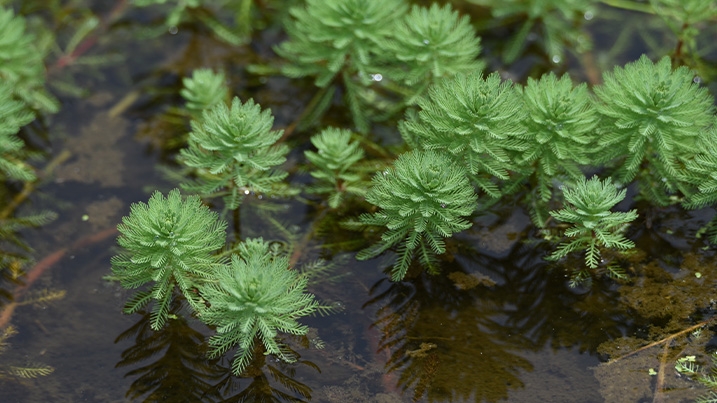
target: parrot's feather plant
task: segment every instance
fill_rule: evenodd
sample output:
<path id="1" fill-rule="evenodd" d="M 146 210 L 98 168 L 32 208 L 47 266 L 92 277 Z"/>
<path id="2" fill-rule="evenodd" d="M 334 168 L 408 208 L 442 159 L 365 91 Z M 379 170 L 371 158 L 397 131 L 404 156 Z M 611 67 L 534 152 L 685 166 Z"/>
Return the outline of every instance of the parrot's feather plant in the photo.
<path id="1" fill-rule="evenodd" d="M 134 289 L 151 283 L 149 291 L 139 291 L 126 303 L 125 313 L 136 312 L 149 302 L 154 301 L 151 317 L 151 327 L 156 330 L 161 329 L 168 317 L 168 312 L 176 286 L 195 310 L 200 309 L 203 303 L 196 292 L 197 287 L 214 278 L 214 273 L 222 264 L 222 259 L 215 254 L 226 242 L 226 222 L 219 220 L 218 215 L 203 205 L 199 197 L 194 195 L 183 200 L 178 189 L 173 189 L 167 197 L 156 191 L 147 203 L 140 202 L 132 205 L 130 215 L 123 217 L 122 223 L 118 225 L 119 236 L 117 241 L 123 251 L 111 259 L 113 274 L 125 288 Z"/>
<path id="2" fill-rule="evenodd" d="M 554 180 L 566 179 L 577 180 L 583 177 L 580 166 L 589 164 L 588 152 L 594 139 L 594 130 L 598 122 L 598 117 L 590 101 L 590 96 L 585 83 L 574 86 L 569 76 L 565 75 L 558 79 L 552 72 L 537 80 L 530 78 L 522 92 L 528 116 L 523 122 L 524 130 L 520 137 L 526 143 L 518 160 L 519 164 L 529 166 L 538 192 L 538 206 L 551 200 Z M 535 207 L 534 216 L 536 223 L 542 226 L 546 217 L 541 214 L 540 207 Z"/>
<path id="3" fill-rule="evenodd" d="M 189 136 L 188 148 L 181 150 L 182 160 L 185 165 L 195 169 L 196 181 L 181 184 L 185 190 L 196 192 L 205 197 L 223 195 L 228 209 L 236 209 L 246 195 L 254 192 L 280 195 L 292 193 L 281 182 L 288 174 L 276 167 L 285 161 L 288 148 L 285 144 L 274 144 L 282 137 L 282 130 L 272 130 L 273 120 L 270 110 L 264 110 L 250 98 L 245 104 L 235 97 L 230 106 L 220 102 L 204 112 L 201 119 L 192 121 L 192 131 Z"/>
<path id="4" fill-rule="evenodd" d="M 367 133 L 370 119 L 380 120 L 413 103 L 428 85 L 443 77 L 483 70 L 484 63 L 476 59 L 481 50 L 480 41 L 467 17 L 462 17 L 448 5 L 441 7 L 435 4 L 428 8 L 414 6 L 409 13 L 405 0 L 308 0 L 306 6 L 291 8 L 293 18 L 286 27 L 289 38 L 275 49 L 278 54 L 290 62 L 281 68 L 283 74 L 292 77 L 313 76 L 318 87 L 327 88 L 339 75 L 343 84 L 346 101 L 357 129 Z"/>
<path id="5" fill-rule="evenodd" d="M 23 141 L 17 137 L 17 133 L 21 127 L 32 121 L 34 117 L 33 113 L 21 102 L 14 99 L 11 84 L 4 82 L 0 82 L 0 179 L 7 179 L 23 181 L 32 181 L 36 179 L 35 173 L 32 167 L 26 163 L 22 157 L 25 152 L 25 146 Z"/>
<path id="6" fill-rule="evenodd" d="M 483 79 L 479 74 L 461 75 L 442 80 L 430 88 L 427 95 L 418 100 L 418 106 L 422 109 L 417 113 L 409 111 L 405 120 L 398 124 L 405 142 L 414 149 L 439 150 L 451 154 L 459 165 L 466 167 L 472 182 L 490 196 L 497 199 L 501 194 L 494 178 L 504 181 L 510 179 L 510 171 L 515 169 L 516 165 L 511 157 L 510 153 L 523 148 L 518 137 L 525 130 L 521 124 L 525 114 L 521 97 L 510 81 L 502 81 L 496 72 Z"/>
<path id="7" fill-rule="evenodd" d="M 312 143 L 318 151 L 305 151 L 305 157 L 316 167 L 311 171 L 311 175 L 318 182 L 308 189 L 309 192 L 319 194 L 328 194 L 328 203 L 331 208 L 338 208 L 346 194 L 361 196 L 365 195 L 368 184 L 361 173 L 356 171 L 356 164 L 364 158 L 364 152 L 357 141 L 351 141 L 351 131 L 334 128 L 328 128 L 311 138 Z"/>
<path id="8" fill-rule="evenodd" d="M 186 108 L 192 117 L 196 119 L 201 118 L 202 112 L 212 108 L 228 100 L 228 90 L 226 86 L 226 79 L 223 72 L 216 73 L 209 69 L 198 69 L 193 72 L 192 77 L 185 77 L 182 81 L 183 87 L 179 94 L 186 100 Z"/>
<path id="9" fill-rule="evenodd" d="M 639 60 L 604 74 L 604 84 L 593 89 L 599 100 L 595 105 L 601 116 L 598 160 L 602 162 L 615 162 L 618 166 L 615 178 L 625 185 L 637 177 L 641 181 L 640 193 L 651 202 L 660 205 L 667 205 L 675 202 L 671 195 L 682 190 L 681 172 L 685 164 L 698 153 L 698 138 L 713 121 L 714 113 L 714 99 L 706 89 L 693 82 L 694 73 L 685 66 L 672 70 L 670 58 L 664 57 L 656 64 L 643 55 Z"/>
<path id="10" fill-rule="evenodd" d="M 26 22 L 23 16 L 16 16 L 12 10 L 0 6 L 0 82 L 9 83 L 16 98 L 24 103 L 28 108 L 53 113 L 59 111 L 59 102 L 44 89 L 45 82 L 44 49 L 37 48 L 39 41 L 34 33 L 26 30 Z"/>
<path id="11" fill-rule="evenodd" d="M 453 11 L 449 3 L 442 7 L 434 2 L 430 8 L 413 6 L 410 11 L 396 27 L 390 39 L 383 43 L 385 53 L 392 58 L 384 63 L 387 67 L 387 76 L 395 81 L 400 80 L 410 86 L 419 86 L 414 91 L 415 96 L 421 94 L 423 89 L 440 78 L 453 76 L 460 73 L 481 72 L 486 64 L 477 59 L 481 50 L 480 41 L 467 16 L 460 17 L 457 11 Z"/>
<path id="12" fill-rule="evenodd" d="M 466 219 L 477 207 L 477 198 L 464 169 L 446 154 L 434 151 L 423 151 L 417 150 L 400 155 L 392 167 L 375 175 L 373 179 L 373 184 L 366 197 L 367 201 L 376 206 L 380 210 L 371 214 L 362 214 L 359 218 L 360 224 L 348 223 L 349 227 L 357 228 L 368 225 L 386 227 L 378 243 L 357 253 L 357 259 L 362 260 L 377 256 L 392 247 L 397 246 L 398 259 L 392 268 L 392 279 L 398 281 L 404 278 L 415 255 L 430 273 L 435 274 L 438 270 L 436 266 L 436 255 L 446 252 L 444 238 L 471 227 L 471 222 Z"/>
<path id="13" fill-rule="evenodd" d="M 549 212 L 557 221 L 573 224 L 563 233 L 566 237 L 574 239 L 563 243 L 549 256 L 547 260 L 558 260 L 576 251 L 584 252 L 586 267 L 591 270 L 597 269 L 603 264 L 601 256 L 601 248 L 626 250 L 634 247 L 634 243 L 625 238 L 623 234 L 630 222 L 637 218 L 636 210 L 625 212 L 612 212 L 611 209 L 625 198 L 626 190 L 618 191 L 610 178 L 603 181 L 596 176 L 587 181 L 584 177 L 573 187 L 564 189 L 564 197 L 568 205 L 564 209 Z M 575 269 L 572 274 L 571 285 L 575 286 L 585 279 L 589 278 L 590 272 L 584 269 Z M 624 278 L 624 273 L 617 267 L 607 263 L 606 268 L 608 276 L 618 278 Z"/>
<path id="14" fill-rule="evenodd" d="M 229 265 L 225 265 L 214 273 L 214 281 L 206 284 L 200 289 L 209 306 L 200 312 L 200 317 L 205 323 L 216 326 L 216 334 L 210 338 L 209 343 L 212 348 L 211 356 L 220 356 L 233 347 L 238 347 L 232 366 L 233 374 L 240 375 L 251 361 L 254 345 L 258 339 L 263 345 L 267 354 L 272 354 L 287 362 L 293 362 L 297 359 L 277 339 L 279 332 L 295 335 L 306 335 L 308 327 L 297 322 L 297 318 L 318 313 L 325 314 L 331 309 L 320 304 L 311 293 L 306 292 L 308 278 L 295 270 L 290 270 L 288 256 L 271 254 L 269 243 L 258 238 L 246 240 L 240 244 Z"/>

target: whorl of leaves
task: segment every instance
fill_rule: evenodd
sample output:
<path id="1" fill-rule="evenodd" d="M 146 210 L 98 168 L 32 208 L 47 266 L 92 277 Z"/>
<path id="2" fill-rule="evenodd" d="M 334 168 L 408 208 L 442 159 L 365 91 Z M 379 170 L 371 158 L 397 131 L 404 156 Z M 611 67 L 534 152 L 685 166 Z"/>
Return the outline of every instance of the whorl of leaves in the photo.
<path id="1" fill-rule="evenodd" d="M 693 82 L 694 73 L 684 66 L 672 71 L 670 58 L 665 57 L 655 64 L 643 55 L 639 60 L 604 74 L 604 84 L 594 89 L 600 102 L 595 105 L 602 116 L 599 141 L 601 160 L 606 161 L 618 158 L 620 167 L 617 173 L 618 180 L 627 183 L 636 177 L 641 170 L 644 163 L 648 163 L 650 168 L 646 174 L 650 178 L 640 178 L 651 185 L 661 183 L 670 193 L 679 186 L 680 171 L 684 163 L 699 152 L 698 137 L 712 121 L 714 113 L 714 99 L 706 89 Z M 664 194 L 649 193 L 653 202 L 664 205 L 670 203 Z M 649 190 L 642 188 L 643 193 Z"/>
<path id="2" fill-rule="evenodd" d="M 194 289 L 212 277 L 221 261 L 214 253 L 225 244 L 227 223 L 219 220 L 218 215 L 203 205 L 199 197 L 194 195 L 182 200 L 179 190 L 174 189 L 165 197 L 159 192 L 155 192 L 146 204 L 142 202 L 132 204 L 130 215 L 124 217 L 117 228 L 120 234 L 117 240 L 123 251 L 111 259 L 113 272 L 124 288 L 133 289 L 153 282 L 150 292 L 140 291 L 126 303 L 125 312 L 134 313 L 151 300 L 155 301 L 151 317 L 151 327 L 156 330 L 160 329 L 166 321 L 175 284 L 195 309 L 201 307 Z"/>
<path id="3" fill-rule="evenodd" d="M 311 176 L 318 182 L 309 188 L 310 193 L 329 194 L 329 207 L 338 208 L 345 194 L 365 195 L 365 184 L 360 173 L 355 172 L 355 164 L 364 159 L 364 152 L 359 143 L 351 140 L 351 131 L 337 128 L 328 128 L 311 138 L 312 143 L 318 151 L 305 151 L 305 156 L 316 168 L 311 170 Z"/>
<path id="4" fill-rule="evenodd" d="M 225 201 L 230 209 L 237 208 L 245 195 L 251 192 L 264 193 L 272 193 L 272 187 L 286 177 L 287 173 L 274 168 L 284 162 L 289 148 L 285 145 L 274 145 L 282 135 L 282 131 L 271 130 L 273 123 L 273 117 L 268 109 L 263 111 L 252 99 L 243 104 L 235 96 L 230 107 L 221 102 L 202 114 L 202 119 L 191 121 L 192 131 L 189 136 L 188 148 L 181 150 L 184 164 L 196 169 L 197 181 L 181 185 L 184 189 L 210 197 L 217 191 L 225 193 Z"/>
<path id="5" fill-rule="evenodd" d="M 327 313 L 327 308 L 319 304 L 313 294 L 306 292 L 307 278 L 294 270 L 290 270 L 288 256 L 276 256 L 270 252 L 269 244 L 260 238 L 246 240 L 238 246 L 238 254 L 232 255 L 231 263 L 214 272 L 214 282 L 206 284 L 200 291 L 210 306 L 200 313 L 200 318 L 207 324 L 216 326 L 216 334 L 210 338 L 209 343 L 212 348 L 211 356 L 220 356 L 233 347 L 238 347 L 232 366 L 234 374 L 239 375 L 251 361 L 255 340 L 259 339 L 263 345 L 267 354 L 273 354 L 287 362 L 292 362 L 296 360 L 276 339 L 279 332 L 297 335 L 306 335 L 308 327 L 297 322 L 298 318 L 316 313 Z"/>
<path id="6" fill-rule="evenodd" d="M 182 80 L 183 88 L 180 92 L 181 96 L 186 100 L 186 108 L 194 115 L 201 115 L 202 112 L 228 100 L 228 89 L 226 88 L 225 77 L 223 72 L 216 73 L 209 69 L 199 69 L 194 71 L 191 78 L 187 77 Z"/>
<path id="7" fill-rule="evenodd" d="M 539 195 L 542 202 L 547 202 L 551 197 L 552 179 L 564 175 L 574 180 L 584 177 L 578 166 L 591 163 L 587 155 L 594 137 L 593 132 L 598 122 L 598 117 L 591 103 L 586 84 L 574 85 L 568 76 L 564 75 L 559 79 L 551 72 L 537 80 L 530 78 L 522 92 L 528 116 L 523 122 L 525 128 L 520 136 L 524 143 L 524 148 L 517 163 L 524 165 L 532 165 L 534 174 L 536 176 Z"/>
<path id="8" fill-rule="evenodd" d="M 449 3 L 442 7 L 435 3 L 429 8 L 413 6 L 411 10 L 395 28 L 391 40 L 385 42 L 384 46 L 393 59 L 400 61 L 405 70 L 395 73 L 410 85 L 432 82 L 436 78 L 453 76 L 459 73 L 481 72 L 486 64 L 476 59 L 481 51 L 480 40 L 466 15 L 460 18 L 458 12 L 453 10 Z"/>
<path id="9" fill-rule="evenodd" d="M 393 266 L 392 279 L 398 281 L 404 278 L 415 253 L 418 253 L 419 261 L 426 266 L 431 273 L 437 272 L 435 265 L 435 254 L 441 254 L 445 252 L 444 238 L 471 226 L 471 222 L 465 218 L 475 210 L 477 203 L 477 198 L 462 166 L 443 153 L 417 150 L 400 155 L 391 168 L 374 176 L 373 184 L 366 197 L 367 201 L 378 207 L 378 211 L 372 214 L 363 214 L 358 218 L 363 225 L 380 226 L 386 227 L 380 242 L 358 253 L 357 258 L 361 260 L 372 258 L 398 244 L 398 260 Z"/>
<path id="10" fill-rule="evenodd" d="M 337 73 L 349 65 L 349 70 L 362 76 L 364 80 L 369 80 L 369 67 L 374 63 L 373 58 L 377 49 L 395 29 L 395 24 L 408 9 L 404 0 L 306 0 L 306 7 L 293 7 L 290 12 L 293 18 L 285 26 L 289 39 L 275 48 L 276 52 L 290 62 L 282 68 L 283 74 L 292 77 L 315 76 L 315 84 L 320 87 L 326 87 Z"/>
<path id="11" fill-rule="evenodd" d="M 523 149 L 518 138 L 525 130 L 521 125 L 525 115 L 522 99 L 510 81 L 502 81 L 496 72 L 483 79 L 479 74 L 459 75 L 449 79 L 442 80 L 430 88 L 427 95 L 418 101 L 420 112 L 407 114 L 406 119 L 398 124 L 405 141 L 413 148 L 432 150 L 442 150 L 454 156 L 459 165 L 466 167 L 472 181 L 479 187 L 492 197 L 500 197 L 500 192 L 491 178 L 495 177 L 504 180 L 509 179 L 509 171 L 514 170 L 516 165 L 511 158 L 510 151 Z"/>
<path id="12" fill-rule="evenodd" d="M 600 264 L 601 256 L 600 248 L 612 248 L 623 250 L 634 247 L 634 243 L 624 237 L 623 233 L 631 221 L 637 218 L 636 210 L 625 212 L 612 212 L 611 209 L 625 198 L 626 190 L 618 191 L 610 178 L 602 181 L 596 176 L 589 180 L 581 178 L 574 187 L 563 189 L 564 196 L 567 206 L 560 210 L 549 212 L 555 219 L 573 225 L 564 232 L 565 237 L 575 238 L 569 242 L 562 243 L 547 259 L 552 260 L 558 260 L 577 250 L 585 251 L 585 262 L 588 268 L 595 269 Z"/>

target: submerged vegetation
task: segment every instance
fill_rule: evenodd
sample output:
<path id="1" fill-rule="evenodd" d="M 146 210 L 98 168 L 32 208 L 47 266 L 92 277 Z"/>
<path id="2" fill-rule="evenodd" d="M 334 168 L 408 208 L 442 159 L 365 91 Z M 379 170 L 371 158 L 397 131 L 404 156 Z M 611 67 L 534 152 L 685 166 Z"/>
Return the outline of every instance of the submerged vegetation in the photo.
<path id="1" fill-rule="evenodd" d="M 630 364 L 653 346 L 665 346 L 656 366 L 655 399 L 671 387 L 668 367 L 695 379 L 711 390 L 700 401 L 714 398 L 714 371 L 708 372 L 709 343 L 694 331 L 712 334 L 715 316 L 713 255 L 717 241 L 717 122 L 714 93 L 717 71 L 714 46 L 699 31 L 715 34 L 717 1 L 527 1 L 457 0 L 442 4 L 404 0 L 187 0 L 125 0 L 93 9 L 88 1 L 43 3 L 0 0 L 0 237 L 0 344 L 13 333 L 12 314 L 25 290 L 72 247 L 90 245 L 119 232 L 108 279 L 133 292 L 123 309 L 138 321 L 117 339 L 136 336 L 136 345 L 125 351 L 121 365 L 134 365 L 167 350 L 155 363 L 128 372 L 139 376 L 126 396 L 151 400 L 167 394 L 214 402 L 230 396 L 237 401 L 309 401 L 316 392 L 329 401 L 350 401 L 339 389 L 314 389 L 296 380 L 299 366 L 321 369 L 311 359 L 348 368 L 364 380 L 381 378 L 382 392 L 410 394 L 413 401 L 504 400 L 534 366 L 516 351 L 574 347 L 612 359 L 600 367 Z M 65 185 L 52 172 L 69 158 L 82 158 L 52 149 L 74 135 L 53 114 L 82 114 L 75 104 L 108 107 L 106 123 L 131 117 L 139 136 L 161 148 L 160 177 L 127 166 L 127 188 L 103 184 L 99 199 L 110 191 L 134 202 L 118 226 L 119 211 L 100 232 L 64 246 L 29 269 L 32 247 L 24 240 L 31 228 L 45 226 L 57 215 L 42 208 L 52 204 L 69 229 L 56 230 L 58 240 L 70 233 L 70 204 L 42 192 Z M 619 7 L 646 14 L 648 35 L 660 23 L 660 40 L 645 39 L 639 55 L 619 44 L 641 27 L 628 23 L 607 51 L 597 44 Z M 127 59 L 152 60 L 152 73 L 112 61 L 112 36 L 124 31 L 137 34 L 122 45 L 138 50 Z M 107 75 L 133 87 L 121 96 L 95 94 L 83 101 L 84 85 L 99 85 Z M 307 316 L 337 312 L 341 303 L 324 304 L 321 299 L 347 302 L 348 326 L 338 314 L 315 320 Z M 89 144 L 90 153 L 107 165 L 113 160 Z M 469 373 L 501 386 L 479 388 Z M 369 294 L 369 301 L 356 301 L 349 289 Z M 374 274 L 386 278 L 371 285 L 362 276 Z M 337 344 L 325 343 L 320 335 L 331 332 Z M 97 166 L 81 167 L 79 175 L 89 175 Z M 109 125 L 92 140 L 108 137 Z"/>

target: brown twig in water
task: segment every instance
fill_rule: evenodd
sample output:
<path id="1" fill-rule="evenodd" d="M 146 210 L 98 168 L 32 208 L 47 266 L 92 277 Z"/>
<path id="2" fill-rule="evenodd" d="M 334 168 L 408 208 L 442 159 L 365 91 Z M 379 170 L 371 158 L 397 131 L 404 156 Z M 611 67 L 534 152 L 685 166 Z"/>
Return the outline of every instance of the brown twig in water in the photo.
<path id="1" fill-rule="evenodd" d="M 606 364 L 611 364 L 640 352 L 669 341 L 679 336 L 695 330 L 708 325 L 716 319 L 717 315 L 715 315 L 706 320 L 699 323 L 662 339 L 651 343 L 629 353 L 624 355 L 608 361 Z"/>

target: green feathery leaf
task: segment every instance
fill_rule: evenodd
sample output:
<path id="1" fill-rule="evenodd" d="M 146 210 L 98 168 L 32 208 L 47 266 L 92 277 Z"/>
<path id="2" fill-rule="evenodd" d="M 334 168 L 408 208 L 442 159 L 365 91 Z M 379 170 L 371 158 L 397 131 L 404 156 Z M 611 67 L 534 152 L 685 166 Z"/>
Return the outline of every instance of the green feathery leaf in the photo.
<path id="1" fill-rule="evenodd" d="M 191 78 L 185 77 L 183 80 L 183 88 L 180 92 L 181 96 L 186 100 L 186 107 L 192 116 L 196 118 L 200 117 L 202 112 L 228 100 L 228 90 L 226 86 L 226 80 L 223 72 L 215 73 L 209 69 L 199 69 L 194 71 Z"/>
<path id="2" fill-rule="evenodd" d="M 32 32 L 26 31 L 26 22 L 22 16 L 15 16 L 12 10 L 0 7 L 0 81 L 9 83 L 16 98 L 23 101 L 30 108 L 52 113 L 56 113 L 59 109 L 59 102 L 44 90 L 45 78 L 45 67 L 43 61 L 44 54 L 36 46 L 36 37 Z"/>
<path id="3" fill-rule="evenodd" d="M 198 193 L 204 196 L 214 196 L 216 192 L 225 196 L 228 209 L 235 209 L 240 205 L 244 196 L 252 192 L 273 194 L 280 192 L 281 182 L 288 174 L 275 168 L 284 162 L 289 148 L 285 145 L 274 145 L 282 137 L 282 131 L 271 130 L 273 123 L 273 117 L 270 110 L 261 111 L 260 106 L 251 99 L 243 104 L 235 97 L 230 108 L 222 102 L 203 112 L 201 121 L 193 120 L 191 124 L 193 129 L 189 137 L 188 148 L 181 150 L 184 164 L 195 169 L 197 181 L 181 184 L 184 189 Z"/>
<path id="4" fill-rule="evenodd" d="M 313 193 L 324 194 L 329 194 L 329 206 L 337 209 L 345 194 L 365 195 L 365 190 L 369 184 L 356 169 L 356 164 L 364 158 L 364 153 L 358 142 L 351 142 L 351 131 L 333 128 L 327 128 L 317 135 L 311 137 L 311 142 L 317 148 L 317 152 L 311 151 L 305 151 L 305 157 L 317 168 L 311 171 L 311 174 L 318 182 L 307 190 Z"/>
<path id="5" fill-rule="evenodd" d="M 639 60 L 604 74 L 604 84 L 594 89 L 599 101 L 595 105 L 602 117 L 601 122 L 598 158 L 604 162 L 615 159 L 619 161 L 618 178 L 623 184 L 632 181 L 636 176 L 641 182 L 641 194 L 650 195 L 648 191 L 655 184 L 662 184 L 667 193 L 652 193 L 651 201 L 663 205 L 672 203 L 667 194 L 673 193 L 681 187 L 681 172 L 684 164 L 699 152 L 698 141 L 700 136 L 713 121 L 714 111 L 714 99 L 706 89 L 693 82 L 694 74 L 686 66 L 672 70 L 670 58 L 665 57 L 655 64 L 643 55 Z"/>
<path id="6" fill-rule="evenodd" d="M 614 212 L 610 211 L 614 206 L 623 200 L 626 194 L 626 189 L 618 191 L 609 178 L 604 181 L 595 176 L 589 180 L 581 178 L 574 188 L 564 188 L 564 196 L 568 206 L 563 209 L 549 212 L 553 217 L 560 221 L 572 224 L 563 234 L 568 237 L 575 238 L 570 242 L 561 244 L 547 259 L 552 260 L 558 260 L 575 251 L 582 250 L 585 254 L 585 262 L 587 267 L 596 270 L 601 263 L 600 247 L 622 250 L 633 248 L 635 244 L 622 235 L 630 222 L 638 217 L 635 209 L 628 212 Z M 618 276 L 621 272 L 614 268 L 608 271 Z"/>
<path id="7" fill-rule="evenodd" d="M 358 253 L 357 258 L 362 260 L 374 257 L 393 246 L 398 245 L 398 260 L 392 270 L 392 279 L 398 281 L 403 279 L 418 245 L 425 242 L 432 247 L 421 251 L 421 261 L 426 263 L 433 262 L 432 255 L 445 253 L 445 248 L 442 242 L 438 240 L 470 227 L 472 223 L 464 218 L 474 211 L 477 205 L 476 195 L 470 185 L 464 169 L 445 154 L 433 151 L 412 151 L 399 156 L 392 167 L 374 176 L 373 184 L 365 199 L 379 208 L 377 213 L 360 215 L 359 220 L 366 225 L 386 226 L 387 230 L 379 243 Z"/>
<path id="8" fill-rule="evenodd" d="M 270 252 L 270 245 L 261 238 L 244 240 L 238 247 L 238 254 L 232 255 L 231 264 L 223 267 L 215 272 L 215 281 L 204 285 L 201 289 L 201 293 L 210 306 L 200 312 L 200 317 L 206 324 L 217 326 L 217 333 L 209 339 L 209 343 L 212 348 L 211 356 L 221 355 L 231 348 L 238 347 L 232 367 L 234 374 L 239 375 L 250 362 L 254 343 L 257 338 L 262 342 L 267 354 L 273 354 L 287 362 L 293 362 L 297 359 L 288 353 L 277 340 L 278 332 L 296 335 L 306 335 L 308 327 L 299 323 L 298 318 L 316 313 L 325 312 L 328 308 L 322 307 L 312 294 L 306 292 L 307 278 L 296 271 L 289 268 L 289 260 L 287 256 L 277 256 Z"/>
<path id="9" fill-rule="evenodd" d="M 518 138 L 526 130 L 520 125 L 525 117 L 524 107 L 520 97 L 510 81 L 502 81 L 496 72 L 483 79 L 478 74 L 462 75 L 440 81 L 429 89 L 427 96 L 420 99 L 418 103 L 422 110 L 418 113 L 408 113 L 405 120 L 399 123 L 399 128 L 403 137 L 411 147 L 427 150 L 442 150 L 452 155 L 459 165 L 466 167 L 472 182 L 493 198 L 499 197 L 501 193 L 492 178 L 507 180 L 511 171 L 517 166 L 512 160 L 510 153 L 524 148 Z"/>
<path id="10" fill-rule="evenodd" d="M 156 300 L 151 320 L 153 329 L 158 330 L 166 320 L 169 304 L 176 284 L 192 307 L 198 310 L 200 303 L 194 289 L 214 276 L 214 271 L 223 263 L 214 253 L 224 245 L 226 236 L 226 222 L 218 220 L 218 215 L 202 204 L 199 196 L 191 196 L 183 201 L 178 190 L 174 189 L 165 197 L 159 192 L 154 193 L 147 204 L 140 202 L 132 205 L 130 215 L 123 217 L 122 223 L 118 225 L 119 232 L 118 243 L 124 250 L 112 258 L 112 271 L 124 288 L 136 288 L 148 283 L 153 283 L 150 294 L 141 291 L 126 304 L 125 311 L 129 313 L 134 312 L 151 299 Z"/>

